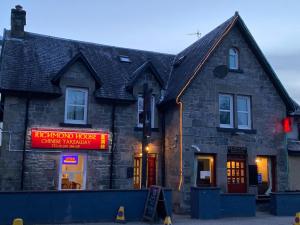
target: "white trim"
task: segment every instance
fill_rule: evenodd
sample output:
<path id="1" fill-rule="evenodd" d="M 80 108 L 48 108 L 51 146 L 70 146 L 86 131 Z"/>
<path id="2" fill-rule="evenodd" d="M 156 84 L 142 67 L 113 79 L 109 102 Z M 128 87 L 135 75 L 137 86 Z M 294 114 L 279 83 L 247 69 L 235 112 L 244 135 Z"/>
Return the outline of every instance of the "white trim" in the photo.
<path id="1" fill-rule="evenodd" d="M 221 128 L 233 128 L 233 96 L 228 94 L 219 94 L 219 103 L 218 101 L 219 107 L 219 123 Z M 220 109 L 220 98 L 223 97 L 229 97 L 230 99 L 230 110 L 228 110 Z M 229 112 L 230 114 L 230 123 L 228 124 L 221 124 L 220 117 L 220 112 Z"/>
<path id="2" fill-rule="evenodd" d="M 238 129 L 251 129 L 251 101 L 249 96 L 238 95 L 237 98 L 237 121 Z M 241 99 L 245 99 L 247 104 L 247 111 L 239 111 L 238 108 L 238 100 Z M 239 113 L 242 113 L 247 114 L 247 119 L 248 125 L 239 125 L 239 119 L 238 121 Z"/>
<path id="3" fill-rule="evenodd" d="M 88 99 L 88 91 L 87 89 L 79 88 L 68 87 L 66 88 L 65 97 L 65 110 L 64 121 L 65 123 L 78 124 L 87 124 L 87 117 Z M 76 120 L 68 119 L 67 116 L 67 110 L 69 105 L 81 107 L 84 107 L 84 119 L 82 120 Z M 70 91 L 78 91 L 83 92 L 85 96 L 84 101 L 84 105 L 82 105 L 68 104 L 69 92 Z"/>
<path id="4" fill-rule="evenodd" d="M 80 190 L 85 190 L 86 188 L 86 181 L 87 161 L 87 155 L 83 153 L 78 154 L 79 153 L 62 153 L 60 154 L 59 169 L 59 175 L 58 190 L 60 191 L 64 191 L 73 190 L 75 189 L 61 189 L 62 171 L 62 157 L 64 156 L 77 154 L 78 156 L 78 160 L 79 160 L 79 156 L 82 156 L 83 158 L 83 173 L 82 186 Z"/>

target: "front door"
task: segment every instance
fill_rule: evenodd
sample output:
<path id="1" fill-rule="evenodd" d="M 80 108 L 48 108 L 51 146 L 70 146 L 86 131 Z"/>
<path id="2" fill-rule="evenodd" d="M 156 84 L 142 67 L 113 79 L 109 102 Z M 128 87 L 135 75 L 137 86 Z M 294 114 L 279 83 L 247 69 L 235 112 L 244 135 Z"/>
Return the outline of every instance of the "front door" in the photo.
<path id="1" fill-rule="evenodd" d="M 245 160 L 241 159 L 231 159 L 227 161 L 227 174 L 228 192 L 231 193 L 244 193 L 247 191 L 246 178 L 246 169 Z"/>
<path id="2" fill-rule="evenodd" d="M 150 187 L 152 185 L 156 185 L 156 154 L 148 154 L 147 163 L 148 163 L 147 172 L 147 186 Z"/>

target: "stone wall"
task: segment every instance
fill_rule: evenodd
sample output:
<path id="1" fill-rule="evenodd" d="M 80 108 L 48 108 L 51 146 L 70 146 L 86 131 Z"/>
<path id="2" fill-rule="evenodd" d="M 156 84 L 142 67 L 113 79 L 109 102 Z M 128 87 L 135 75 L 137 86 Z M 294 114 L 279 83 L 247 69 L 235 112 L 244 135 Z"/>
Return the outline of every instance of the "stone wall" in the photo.
<path id="1" fill-rule="evenodd" d="M 200 151 L 199 153 L 211 153 L 216 154 L 216 180 L 217 184 L 225 193 L 227 190 L 227 179 L 226 172 L 227 152 L 228 146 L 247 147 L 247 160 L 249 165 L 255 164 L 256 155 L 276 156 L 277 166 L 276 170 L 277 176 L 277 190 L 285 190 L 287 187 L 287 155 L 285 145 L 285 134 L 282 132 L 281 121 L 286 115 L 286 107 L 265 71 L 262 67 L 237 28 L 233 28 L 231 32 L 228 34 L 184 93 L 181 99 L 183 103 L 183 142 L 184 186 L 183 190 L 184 197 L 181 203 L 182 208 L 188 208 L 189 202 L 190 186 L 194 186 L 195 174 L 195 167 L 194 162 L 196 152 L 192 145 L 196 146 Z M 246 95 L 251 96 L 252 124 L 253 134 L 240 132 L 235 134 L 218 130 L 219 124 L 219 112 L 218 99 L 219 93 L 227 93 L 237 95 Z M 228 52 L 231 47 L 239 48 L 240 64 L 241 71 L 237 72 L 229 72 L 225 78 L 218 78 L 214 76 L 213 71 L 217 65 L 227 65 L 228 59 Z"/>

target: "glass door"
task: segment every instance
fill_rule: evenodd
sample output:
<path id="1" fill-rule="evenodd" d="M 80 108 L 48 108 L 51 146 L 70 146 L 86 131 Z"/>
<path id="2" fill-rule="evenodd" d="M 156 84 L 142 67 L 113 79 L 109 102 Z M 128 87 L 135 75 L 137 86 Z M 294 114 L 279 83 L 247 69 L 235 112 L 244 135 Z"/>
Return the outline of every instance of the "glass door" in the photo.
<path id="1" fill-rule="evenodd" d="M 63 154 L 61 157 L 60 175 L 59 186 L 59 190 L 83 190 L 85 189 L 86 177 L 86 156 L 82 154 Z"/>
<path id="2" fill-rule="evenodd" d="M 233 160 L 228 160 L 227 163 L 227 174 L 228 192 L 231 193 L 244 193 L 247 191 L 246 178 L 246 169 L 245 160 L 239 159 L 240 160 L 235 159 Z"/>

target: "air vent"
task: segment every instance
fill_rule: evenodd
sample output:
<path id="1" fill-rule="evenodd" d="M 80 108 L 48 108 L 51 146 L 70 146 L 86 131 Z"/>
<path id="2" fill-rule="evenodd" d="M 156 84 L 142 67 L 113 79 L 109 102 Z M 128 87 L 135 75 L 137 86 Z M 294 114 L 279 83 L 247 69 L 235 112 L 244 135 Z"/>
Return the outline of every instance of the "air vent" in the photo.
<path id="1" fill-rule="evenodd" d="M 131 61 L 129 57 L 128 56 L 120 55 L 119 58 L 121 62 L 130 63 Z"/>

